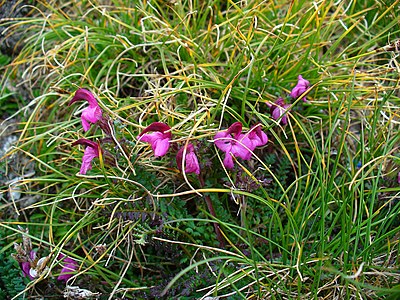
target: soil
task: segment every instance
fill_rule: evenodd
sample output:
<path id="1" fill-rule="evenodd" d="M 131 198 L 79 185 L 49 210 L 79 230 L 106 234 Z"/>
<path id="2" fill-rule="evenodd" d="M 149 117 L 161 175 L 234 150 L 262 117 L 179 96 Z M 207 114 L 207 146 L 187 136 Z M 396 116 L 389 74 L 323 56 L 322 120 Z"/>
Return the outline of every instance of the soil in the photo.
<path id="1" fill-rule="evenodd" d="M 17 111 L 29 102 L 29 92 L 21 86 L 8 78 L 4 78 L 5 71 L 0 69 L 0 177 L 0 198 L 4 204 L 3 208 L 0 214 L 1 219 L 17 218 L 19 213 L 17 208 L 25 207 L 37 201 L 30 196 L 28 200 L 23 195 L 23 190 L 27 187 L 21 183 L 26 178 L 34 175 L 34 165 L 28 158 L 19 151 L 14 151 L 19 138 L 18 129 L 19 118 Z M 12 32 L 10 29 L 11 22 L 18 18 L 29 17 L 32 11 L 32 5 L 36 1 L 20 0 L 0 0 L 0 53 L 3 58 L 10 61 L 19 54 L 23 46 L 23 40 L 22 31 L 16 32 Z M 8 94 L 13 94 L 10 96 L 3 96 Z"/>
<path id="2" fill-rule="evenodd" d="M 8 0 L 0 1 L 0 49 L 1 53 L 13 57 L 19 53 L 23 46 L 21 42 L 21 33 L 16 34 L 14 33 L 11 34 L 8 28 L 9 22 L 16 18 L 19 18 L 29 16 L 33 8 L 29 5 L 34 3 L 34 1 Z"/>

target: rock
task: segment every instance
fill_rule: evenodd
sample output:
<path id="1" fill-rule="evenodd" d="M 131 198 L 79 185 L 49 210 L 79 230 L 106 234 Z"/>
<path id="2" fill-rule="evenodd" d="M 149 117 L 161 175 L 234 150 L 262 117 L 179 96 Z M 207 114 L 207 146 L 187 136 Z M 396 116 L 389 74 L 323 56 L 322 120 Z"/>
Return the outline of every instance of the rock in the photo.
<path id="1" fill-rule="evenodd" d="M 19 0 L 8 0 L 0 2 L 0 51 L 4 54 L 11 56 L 17 55 L 21 49 L 23 45 L 21 42 L 21 37 L 22 33 L 16 33 L 10 34 L 7 29 L 10 24 L 7 23 L 14 19 L 28 16 L 33 9 L 26 4 L 32 4 L 37 1 Z"/>

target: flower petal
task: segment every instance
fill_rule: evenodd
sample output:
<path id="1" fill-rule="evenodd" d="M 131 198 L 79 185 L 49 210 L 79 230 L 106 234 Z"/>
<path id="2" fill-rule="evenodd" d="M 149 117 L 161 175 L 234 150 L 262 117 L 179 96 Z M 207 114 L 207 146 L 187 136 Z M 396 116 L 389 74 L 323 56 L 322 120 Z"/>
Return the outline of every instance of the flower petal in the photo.
<path id="1" fill-rule="evenodd" d="M 29 276 L 31 280 L 32 279 L 33 279 L 30 275 L 30 271 L 31 267 L 30 266 L 30 262 L 21 262 L 20 264 L 20 268 L 21 268 L 23 272 L 23 276 L 26 277 L 24 276 Z"/>
<path id="2" fill-rule="evenodd" d="M 163 139 L 163 133 L 159 132 L 154 132 L 152 133 L 148 133 L 137 137 L 139 142 L 140 141 L 150 143 L 152 146 L 157 140 L 162 139 Z"/>
<path id="3" fill-rule="evenodd" d="M 86 108 L 82 111 L 81 119 L 82 118 L 83 118 L 92 123 L 96 123 L 98 121 L 102 118 L 102 112 L 99 106 L 90 106 Z"/>
<path id="4" fill-rule="evenodd" d="M 171 136 L 170 132 L 169 134 L 160 132 L 159 131 L 155 131 L 155 132 L 143 134 L 138 136 L 138 141 L 146 142 L 150 143 L 151 146 L 153 150 L 156 157 L 162 156 L 166 154 L 169 148 L 169 141 Z"/>
<path id="5" fill-rule="evenodd" d="M 196 155 L 194 152 L 190 152 L 190 153 L 186 155 L 186 167 L 185 169 L 186 173 L 191 173 L 200 174 L 200 166 Z"/>
<path id="6" fill-rule="evenodd" d="M 216 146 L 221 150 L 225 152 L 229 152 L 231 149 L 233 140 L 230 134 L 226 131 L 220 131 L 222 132 L 218 132 L 214 137 L 214 140 L 213 140 Z"/>
<path id="7" fill-rule="evenodd" d="M 152 132 L 160 132 L 166 135 L 164 136 L 170 139 L 172 135 L 170 131 L 171 128 L 166 124 L 161 122 L 154 122 L 151 124 L 142 131 L 139 135 L 140 136 L 148 132 L 154 131 Z"/>
<path id="8" fill-rule="evenodd" d="M 68 105 L 70 105 L 75 102 L 78 101 L 85 100 L 92 106 L 97 106 L 98 104 L 96 99 L 94 95 L 88 90 L 81 88 L 76 91 L 74 96 L 71 100 Z"/>
<path id="9" fill-rule="evenodd" d="M 260 147 L 266 145 L 268 141 L 268 137 L 266 133 L 261 130 L 257 133 L 257 137 L 258 136 L 256 147 Z"/>
<path id="10" fill-rule="evenodd" d="M 72 272 L 76 271 L 78 268 L 78 264 L 76 261 L 69 257 L 65 257 L 65 255 L 60 253 L 58 257 L 58 259 L 63 259 L 64 264 L 65 263 L 61 271 L 59 277 L 58 275 L 57 280 L 62 281 L 66 281 L 72 277 L 73 276 Z"/>
<path id="11" fill-rule="evenodd" d="M 85 118 L 81 117 L 82 126 L 85 132 L 87 132 L 90 128 L 90 124 Z"/>
<path id="12" fill-rule="evenodd" d="M 152 144 L 152 147 L 154 152 L 154 156 L 158 157 L 162 156 L 166 154 L 169 148 L 169 138 L 164 138 L 166 139 L 159 139 L 155 141 L 156 142 Z"/>
<path id="13" fill-rule="evenodd" d="M 287 123 L 288 118 L 287 113 L 291 105 L 289 104 L 285 104 L 285 103 L 282 98 L 278 98 L 277 100 L 271 108 L 270 113 L 271 111 L 271 115 L 274 120 L 278 120 L 280 117 L 280 122 L 284 125 L 288 124 Z"/>
<path id="14" fill-rule="evenodd" d="M 198 160 L 196 155 L 194 151 L 194 147 L 192 144 L 188 144 L 187 147 L 185 159 L 185 173 L 193 173 L 200 174 L 200 168 Z M 182 147 L 178 152 L 176 158 L 178 169 L 182 171 L 182 163 L 183 159 L 184 147 Z"/>
<path id="15" fill-rule="evenodd" d="M 86 148 L 84 154 L 82 158 L 82 166 L 81 164 L 80 174 L 86 174 L 87 171 L 91 169 L 92 169 L 92 163 L 91 163 L 94 158 L 99 156 L 99 152 L 98 149 L 93 148 L 89 146 L 87 147 Z"/>
<path id="16" fill-rule="evenodd" d="M 225 157 L 223 161 L 224 166 L 228 169 L 232 169 L 234 166 L 234 162 L 231 154 L 230 153 L 226 153 Z"/>
<path id="17" fill-rule="evenodd" d="M 245 138 L 241 140 L 242 145 L 239 142 L 232 146 L 232 148 L 231 152 L 235 157 L 239 157 L 245 160 L 249 160 L 250 159 L 252 154 L 249 150 L 249 148 L 252 152 L 254 149 L 252 145 L 252 144 L 248 138 Z"/>
<path id="18" fill-rule="evenodd" d="M 298 77 L 298 82 L 291 92 L 290 95 L 292 98 L 297 98 L 305 92 L 309 87 L 310 83 L 309 81 L 304 79 L 300 74 Z M 305 97 L 303 97 L 302 101 L 307 101 Z"/>

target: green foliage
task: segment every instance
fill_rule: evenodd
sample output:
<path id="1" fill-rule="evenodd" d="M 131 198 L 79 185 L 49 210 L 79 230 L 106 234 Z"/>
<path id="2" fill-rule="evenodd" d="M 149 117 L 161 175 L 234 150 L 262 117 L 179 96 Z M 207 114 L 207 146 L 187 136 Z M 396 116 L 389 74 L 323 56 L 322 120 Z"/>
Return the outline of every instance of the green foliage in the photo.
<path id="1" fill-rule="evenodd" d="M 0 253 L 0 299 L 10 299 L 17 295 L 25 289 L 24 281 L 22 276 L 22 272 L 16 261 L 11 256 L 12 251 L 13 247 L 6 247 L 7 240 L 7 236 L 10 232 L 5 230 L 0 226 L 0 249 L 3 249 Z M 15 299 L 23 299 L 22 295 Z"/>
<path id="2" fill-rule="evenodd" d="M 1 67 L 5 66 L 9 64 L 11 60 L 12 59 L 8 56 L 0 53 L 0 65 Z"/>
<path id="3" fill-rule="evenodd" d="M 27 207 L 21 207 L 20 223 L 28 226 L 44 248 L 66 251 L 82 264 L 76 283 L 114 297 L 199 298 L 208 296 L 238 298 L 322 298 L 333 294 L 342 299 L 383 297 L 396 290 L 399 238 L 400 230 L 397 174 L 399 170 L 398 99 L 398 42 L 392 39 L 400 32 L 398 11 L 387 1 L 246 1 L 234 2 L 212 1 L 111 1 L 83 1 L 62 3 L 42 3 L 35 18 L 17 21 L 12 30 L 27 32 L 25 48 L 5 71 L 5 77 L 13 79 L 23 70 L 24 84 L 35 97 L 26 112 L 16 153 L 23 153 L 36 163 L 34 178 L 21 181 L 28 196 L 36 195 L 39 200 Z M 224 154 L 211 143 L 215 134 L 239 120 L 246 130 L 259 122 L 270 139 L 265 147 L 256 149 L 250 160 L 237 160 L 232 170 L 223 169 Z M 84 133 L 79 118 L 86 101 L 67 105 L 75 91 L 82 86 L 96 95 L 112 133 L 107 133 L 98 123 Z M 144 127 L 156 121 L 168 124 L 173 135 L 167 155 L 155 158 L 151 146 L 136 139 Z M 194 145 L 201 167 L 201 175 L 181 174 L 175 162 L 176 153 L 188 141 Z M 99 143 L 105 152 L 93 161 L 93 168 L 84 176 L 78 174 L 84 149 L 70 144 L 82 137 Z M 286 126 L 271 118 L 270 107 L 279 96 L 291 105 Z M 300 74 L 311 82 L 306 102 L 288 96 Z M 12 96 L 2 83 L 1 103 L 7 106 Z"/>

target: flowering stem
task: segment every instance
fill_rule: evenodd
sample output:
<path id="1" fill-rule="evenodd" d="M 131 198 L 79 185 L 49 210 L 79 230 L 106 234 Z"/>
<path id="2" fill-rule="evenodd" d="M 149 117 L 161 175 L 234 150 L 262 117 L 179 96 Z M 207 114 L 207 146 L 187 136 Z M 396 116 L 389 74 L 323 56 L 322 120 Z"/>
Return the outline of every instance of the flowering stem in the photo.
<path id="1" fill-rule="evenodd" d="M 213 223 L 214 229 L 221 248 L 224 248 L 225 246 L 224 238 L 221 232 L 221 230 L 218 223 L 214 222 Z M 211 215 L 215 218 L 216 218 L 216 214 L 212 204 L 212 201 L 210 197 L 206 194 L 204 197 L 208 209 Z M 200 175 L 198 176 L 200 183 L 201 187 L 204 188 L 204 186 L 205 186 L 203 177 Z"/>

